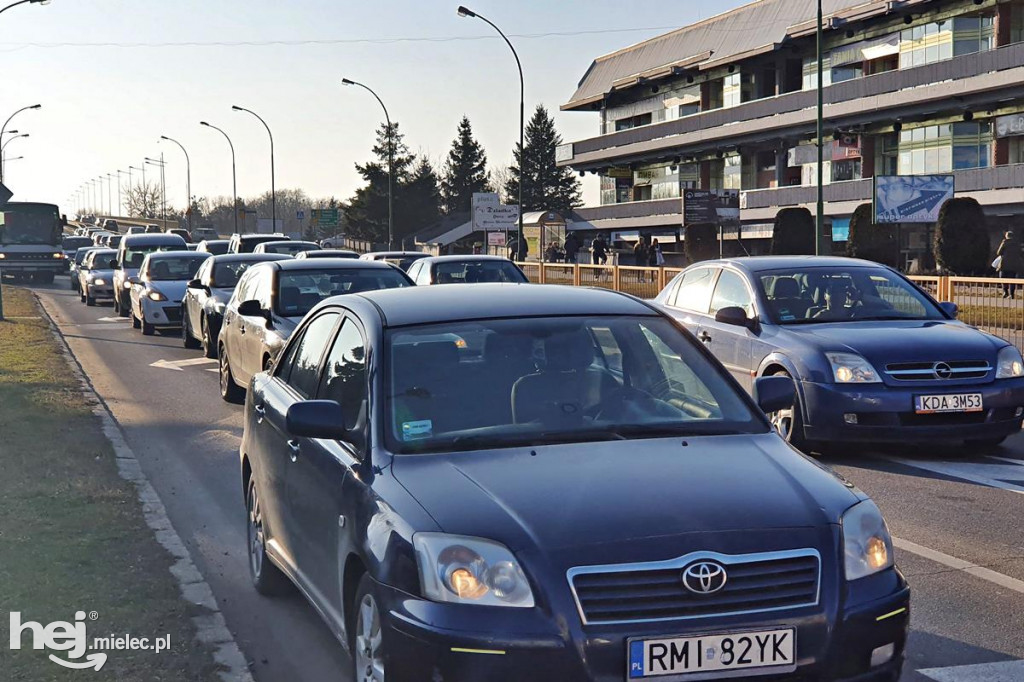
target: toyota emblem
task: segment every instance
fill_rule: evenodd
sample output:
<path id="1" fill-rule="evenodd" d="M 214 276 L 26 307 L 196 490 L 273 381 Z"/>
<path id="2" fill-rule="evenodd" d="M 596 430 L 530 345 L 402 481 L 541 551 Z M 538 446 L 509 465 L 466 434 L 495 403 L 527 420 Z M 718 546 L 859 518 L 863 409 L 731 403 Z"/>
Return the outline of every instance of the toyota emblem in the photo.
<path id="1" fill-rule="evenodd" d="M 682 582 L 689 591 L 696 594 L 712 594 L 721 590 L 727 582 L 727 576 L 724 566 L 716 562 L 708 561 L 702 561 L 690 565 L 682 572 Z"/>
<path id="2" fill-rule="evenodd" d="M 951 366 L 944 362 L 938 362 L 933 365 L 933 372 L 937 379 L 951 379 L 953 373 Z"/>

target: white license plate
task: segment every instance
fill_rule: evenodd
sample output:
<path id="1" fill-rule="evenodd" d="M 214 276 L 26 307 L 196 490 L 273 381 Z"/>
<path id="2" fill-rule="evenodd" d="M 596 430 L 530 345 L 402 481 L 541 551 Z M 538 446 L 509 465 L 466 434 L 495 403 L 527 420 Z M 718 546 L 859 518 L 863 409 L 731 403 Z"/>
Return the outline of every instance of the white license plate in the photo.
<path id="1" fill-rule="evenodd" d="M 712 634 L 675 638 L 651 639 L 631 639 L 628 643 L 629 660 L 628 678 L 633 679 L 668 676 L 683 676 L 682 679 L 712 679 L 731 676 L 730 671 L 743 670 L 745 675 L 787 672 L 795 669 L 795 629 L 786 629 L 720 634 Z"/>
<path id="2" fill-rule="evenodd" d="M 969 394 L 923 395 L 915 397 L 915 409 L 917 414 L 925 414 L 959 412 L 977 412 L 983 410 L 982 394 Z"/>

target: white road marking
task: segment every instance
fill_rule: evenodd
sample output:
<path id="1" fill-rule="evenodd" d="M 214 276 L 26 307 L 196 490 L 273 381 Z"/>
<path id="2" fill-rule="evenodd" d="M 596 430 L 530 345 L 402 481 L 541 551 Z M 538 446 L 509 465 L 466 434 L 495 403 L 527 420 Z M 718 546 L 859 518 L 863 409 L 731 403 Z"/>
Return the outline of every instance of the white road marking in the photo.
<path id="1" fill-rule="evenodd" d="M 1002 662 L 917 670 L 917 672 L 938 682 L 1019 682 L 1024 679 L 1024 660 Z"/>
<path id="2" fill-rule="evenodd" d="M 127 322 L 130 320 L 127 318 L 123 318 L 115 316 L 110 317 L 104 317 L 96 319 L 99 322 Z"/>
<path id="3" fill-rule="evenodd" d="M 893 545 L 899 549 L 987 581 L 1004 588 L 1024 594 L 1024 581 L 1002 574 L 992 570 L 912 542 L 903 538 L 893 537 Z M 1022 680 L 1024 676 L 1015 679 Z"/>
<path id="4" fill-rule="evenodd" d="M 205 370 L 206 371 L 215 373 L 219 373 L 219 368 L 210 368 Z M 216 360 L 213 361 L 216 362 Z"/>
<path id="5" fill-rule="evenodd" d="M 1024 460 L 1015 459 L 1011 458 L 988 455 L 989 458 L 1020 466 L 1024 466 Z"/>
<path id="6" fill-rule="evenodd" d="M 889 460 L 909 467 L 916 468 L 937 473 L 990 487 L 998 488 L 1024 495 L 1024 486 L 1008 483 L 1007 480 L 1024 480 L 1024 462 L 1014 462 L 1014 464 L 991 464 L 967 462 L 931 461 L 888 457 Z"/>
<path id="7" fill-rule="evenodd" d="M 172 361 L 160 360 L 149 365 L 153 367 L 178 371 L 183 371 L 183 367 L 206 364 L 215 363 L 218 361 L 205 358 L 195 358 L 177 361 Z"/>

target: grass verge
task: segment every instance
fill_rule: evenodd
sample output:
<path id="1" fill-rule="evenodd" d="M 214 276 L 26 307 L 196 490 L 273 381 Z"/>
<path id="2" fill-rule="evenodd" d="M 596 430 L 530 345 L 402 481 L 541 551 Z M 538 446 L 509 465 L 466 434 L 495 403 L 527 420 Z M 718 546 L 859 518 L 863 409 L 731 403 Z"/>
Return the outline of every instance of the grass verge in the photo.
<path id="1" fill-rule="evenodd" d="M 169 570 L 172 561 L 145 523 L 134 486 L 119 477 L 112 448 L 102 433 L 101 425 L 33 297 L 27 290 L 3 287 L 4 307 L 8 320 L 0 323 L 0 680 L 104 680 L 162 682 L 219 679 L 211 651 L 197 643 L 191 617 L 206 611 L 184 601 Z M 20 651 L 9 648 L 11 611 L 20 611 L 22 623 L 74 622 L 76 611 L 95 612 L 97 620 L 86 620 L 87 638 L 127 635 L 152 638 L 170 635 L 170 650 L 157 654 L 151 651 L 107 651 L 108 660 L 100 672 L 65 669 L 48 660 L 49 652 L 68 660 L 67 652 L 32 649 L 32 631 L 22 633 Z"/>

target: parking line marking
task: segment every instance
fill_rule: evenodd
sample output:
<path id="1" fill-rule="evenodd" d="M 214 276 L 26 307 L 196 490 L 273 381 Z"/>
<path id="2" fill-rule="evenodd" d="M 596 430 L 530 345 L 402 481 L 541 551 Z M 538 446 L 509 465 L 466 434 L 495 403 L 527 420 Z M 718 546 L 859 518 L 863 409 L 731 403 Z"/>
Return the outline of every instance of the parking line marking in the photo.
<path id="1" fill-rule="evenodd" d="M 992 570 L 912 542 L 901 538 L 893 537 L 893 544 L 897 548 L 965 573 L 1019 593 L 1024 594 L 1024 581 L 1002 574 Z M 1014 679 L 1024 679 L 1022 676 Z"/>
<path id="2" fill-rule="evenodd" d="M 897 457 L 888 457 L 889 460 L 906 466 L 933 472 L 990 487 L 1002 489 L 1024 495 L 1024 487 L 1017 485 L 986 475 L 981 474 L 980 470 L 991 475 L 993 469 L 999 467 L 1009 472 L 1011 467 L 1004 465 L 993 465 L 962 463 L 961 464 L 930 461 L 911 460 Z M 1014 472 L 1013 477 L 1020 476 L 1024 471 L 1024 466 L 1019 463 L 1014 463 L 1022 469 L 1020 473 Z"/>
<path id="3" fill-rule="evenodd" d="M 214 363 L 218 361 L 205 358 L 194 358 L 190 359 L 175 361 L 160 360 L 149 365 L 152 367 L 181 371 L 183 367 Z"/>
<path id="4" fill-rule="evenodd" d="M 1024 678 L 1024 661 L 1018 660 L 1001 662 L 927 669 L 921 669 L 916 672 L 939 682 L 1018 682 Z"/>

